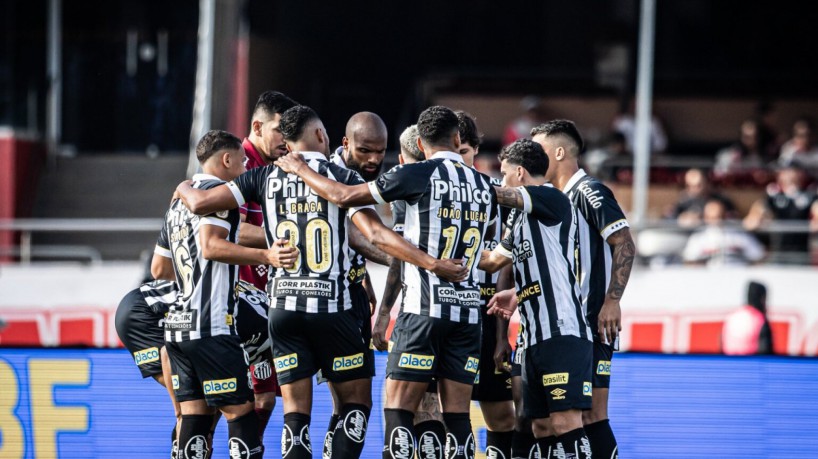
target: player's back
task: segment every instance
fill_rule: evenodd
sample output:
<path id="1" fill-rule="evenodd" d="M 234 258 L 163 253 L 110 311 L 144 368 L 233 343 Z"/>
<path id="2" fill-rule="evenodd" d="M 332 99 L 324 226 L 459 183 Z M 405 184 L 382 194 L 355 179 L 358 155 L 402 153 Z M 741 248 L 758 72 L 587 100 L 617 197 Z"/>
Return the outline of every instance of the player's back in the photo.
<path id="1" fill-rule="evenodd" d="M 432 273 L 412 265 L 406 265 L 403 278 L 407 288 L 403 311 L 411 313 L 449 319 L 460 322 L 479 323 L 480 296 L 477 267 L 489 225 L 496 217 L 496 194 L 487 177 L 464 164 L 460 155 L 450 152 L 438 152 L 429 160 L 394 168 L 369 185 L 377 200 L 385 201 L 405 200 L 403 235 L 408 241 L 435 258 L 463 259 L 471 271 L 465 281 L 454 284 L 440 279 Z"/>
<path id="2" fill-rule="evenodd" d="M 227 240 L 236 243 L 240 218 L 237 210 L 224 211 L 204 216 L 198 216 L 190 212 L 180 199 L 173 201 L 165 217 L 165 224 L 160 235 L 159 246 L 168 249 L 173 265 L 179 290 L 176 302 L 171 308 L 165 323 L 166 339 L 170 341 L 184 341 L 211 336 L 236 334 L 233 319 L 235 300 L 234 286 L 238 277 L 237 266 L 205 259 L 200 244 L 200 232 L 202 225 L 214 225 L 228 230 Z M 225 183 L 215 177 L 204 174 L 198 174 L 193 177 L 193 188 L 208 189 Z"/>
<path id="3" fill-rule="evenodd" d="M 350 266 L 347 230 L 348 216 L 355 211 L 341 208 L 319 196 L 296 175 L 287 173 L 273 165 L 249 171 L 229 184 L 240 196 L 242 201 L 261 203 L 268 244 L 279 239 L 287 239 L 290 245 L 298 250 L 298 256 L 292 267 L 275 269 L 268 286 L 268 291 L 272 299 L 271 308 L 308 312 L 336 312 L 351 308 L 347 276 Z M 322 153 L 302 152 L 309 167 L 324 176 L 345 184 L 358 184 L 364 182 L 357 173 L 329 162 Z"/>

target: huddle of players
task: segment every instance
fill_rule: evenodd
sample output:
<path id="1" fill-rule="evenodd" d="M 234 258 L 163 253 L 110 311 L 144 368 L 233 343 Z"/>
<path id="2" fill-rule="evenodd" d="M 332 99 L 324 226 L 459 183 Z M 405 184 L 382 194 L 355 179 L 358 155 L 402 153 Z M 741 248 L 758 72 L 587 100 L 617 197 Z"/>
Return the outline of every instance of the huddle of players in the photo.
<path id="1" fill-rule="evenodd" d="M 577 261 L 607 263 L 601 273 L 610 279 L 610 261 L 618 252 L 603 246 L 601 259 L 587 250 L 577 252 L 577 236 L 590 247 L 616 233 L 630 241 L 627 224 L 609 190 L 578 171 L 566 191 L 596 214 L 584 218 L 598 233 L 583 235 L 570 200 L 561 192 L 545 185 L 551 159 L 575 163 L 583 142 L 570 122 L 558 121 L 539 127 L 542 142 L 517 141 L 500 154 L 505 185 L 519 188 L 503 188 L 470 167 L 480 142 L 472 119 L 443 107 L 430 107 L 419 116 L 416 142 L 402 138 L 402 164 L 368 184 L 338 161 L 328 162 L 329 142 L 321 120 L 309 107 L 295 106 L 274 116 L 288 149 L 296 152 L 237 177 L 199 177 L 178 187 L 159 246 L 166 248 L 181 292 L 164 320 L 175 395 L 181 403 L 180 457 L 196 457 L 208 435 L 213 424 L 211 406 L 219 407 L 227 419 L 231 455 L 254 458 L 262 453 L 258 427 L 238 354 L 242 352 L 234 324 L 243 322 L 228 291 L 236 284 L 235 264 L 268 264 L 276 268 L 267 285 L 273 360 L 284 401 L 283 457 L 311 457 L 309 434 L 313 374 L 320 370 L 329 383 L 337 404 L 324 454 L 357 458 L 362 448 L 371 406 L 371 380 L 375 364 L 362 330 L 368 329 L 370 296 L 354 282 L 362 274 L 360 257 L 351 248 L 350 220 L 376 248 L 358 249 L 369 254 L 379 249 L 402 261 L 404 300 L 391 338 L 386 382 L 384 458 L 413 457 L 417 443 L 420 457 L 474 457 L 474 441 L 468 414 L 473 382 L 481 378 L 474 398 L 480 400 L 489 428 L 489 454 L 518 457 L 590 457 L 591 446 L 582 428 L 582 411 L 591 408 L 592 336 L 584 312 L 593 299 L 591 271 Z M 486 305 L 494 288 L 477 267 L 493 272 L 512 263 L 515 286 L 493 297 L 492 312 L 506 317 L 519 300 L 521 308 L 523 400 L 537 443 L 519 422 L 515 434 L 508 374 L 492 360 L 494 340 L 501 357 L 507 323 L 497 329 L 499 340 L 486 339 Z M 268 251 L 237 246 L 238 208 L 246 202 L 259 204 Z M 629 263 L 614 270 L 615 281 L 602 297 L 606 307 L 600 334 L 614 339 L 619 326 L 618 301 L 630 270 Z M 425 431 L 413 419 L 431 381 L 436 381 L 443 424 Z M 385 228 L 370 205 L 389 201 L 404 209 L 403 238 Z M 226 138 L 222 149 L 213 151 L 228 171 L 232 160 L 244 160 L 240 142 L 226 133 L 208 133 Z M 502 243 L 497 245 L 500 232 L 498 204 L 513 208 Z M 381 348 L 385 341 L 384 313 L 376 321 L 373 342 Z M 598 376 L 610 375 L 610 345 L 607 358 L 594 367 Z M 380 160 L 364 166 L 351 165 L 375 179 Z M 408 164 L 416 145 L 427 161 Z M 500 275 L 500 285 L 510 285 L 510 271 Z M 615 439 L 607 426 L 613 450 L 606 457 L 616 457 Z M 383 303 L 396 290 L 388 284 Z M 207 248 L 214 234 L 223 240 Z"/>

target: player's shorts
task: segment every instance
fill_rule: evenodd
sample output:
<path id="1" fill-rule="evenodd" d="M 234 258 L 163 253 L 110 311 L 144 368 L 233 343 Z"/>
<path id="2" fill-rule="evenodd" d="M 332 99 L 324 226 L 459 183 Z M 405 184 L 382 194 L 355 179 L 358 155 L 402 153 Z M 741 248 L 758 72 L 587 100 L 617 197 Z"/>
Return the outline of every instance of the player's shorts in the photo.
<path id="1" fill-rule="evenodd" d="M 162 374 L 162 370 L 160 354 L 160 349 L 165 345 L 163 324 L 164 314 L 158 314 L 149 308 L 139 288 L 137 288 L 125 295 L 118 306 L 115 315 L 115 327 L 120 339 L 132 355 L 136 364 L 144 378 Z"/>
<path id="2" fill-rule="evenodd" d="M 550 412 L 558 412 L 573 409 L 587 410 L 591 408 L 592 395 L 591 368 L 593 354 L 592 341 L 572 336 L 558 336 L 538 343 L 525 349 L 522 378 L 523 382 L 523 397 L 526 416 L 535 419 L 548 417 Z"/>
<path id="3" fill-rule="evenodd" d="M 485 313 L 483 308 L 482 317 L 482 331 L 480 361 L 480 366 L 478 376 L 474 385 L 471 399 L 475 401 L 512 401 L 511 382 L 511 372 L 497 370 L 494 360 L 494 353 L 496 345 L 496 334 L 497 326 L 495 317 Z"/>
<path id="4" fill-rule="evenodd" d="M 594 388 L 610 388 L 611 369 L 612 357 L 614 353 L 614 349 L 611 345 L 603 343 L 595 339 L 593 342 L 593 369 L 592 384 Z"/>
<path id="5" fill-rule="evenodd" d="M 353 311 L 349 310 L 333 313 L 310 313 L 280 309 L 269 309 L 269 321 L 272 343 L 274 368 L 278 376 L 279 385 L 284 385 L 305 378 L 311 378 L 320 369 L 324 378 L 331 382 L 341 382 L 370 377 L 370 370 L 366 365 L 365 357 L 368 347 L 364 342 L 358 322 Z"/>
<path id="6" fill-rule="evenodd" d="M 212 407 L 243 404 L 254 399 L 248 375 L 249 362 L 237 335 L 221 335 L 199 339 L 176 342 L 165 342 L 172 369 L 172 385 L 179 402 L 203 399 Z"/>
<path id="7" fill-rule="evenodd" d="M 274 369 L 268 323 L 268 317 L 269 301 L 266 293 L 241 280 L 237 289 L 239 293 L 237 302 L 236 329 L 250 360 L 250 373 L 254 394 L 273 393 L 281 395 Z"/>
<path id="8" fill-rule="evenodd" d="M 467 384 L 474 384 L 479 367 L 481 324 L 471 324 L 401 312 L 398 316 L 391 337 L 391 349 L 388 356 L 386 376 L 392 379 L 422 382 L 430 382 L 435 375 L 439 381 L 443 378 Z"/>
<path id="9" fill-rule="evenodd" d="M 524 349 L 518 347 L 512 352 L 511 361 L 511 377 L 522 377 L 522 365 L 524 361 Z"/>

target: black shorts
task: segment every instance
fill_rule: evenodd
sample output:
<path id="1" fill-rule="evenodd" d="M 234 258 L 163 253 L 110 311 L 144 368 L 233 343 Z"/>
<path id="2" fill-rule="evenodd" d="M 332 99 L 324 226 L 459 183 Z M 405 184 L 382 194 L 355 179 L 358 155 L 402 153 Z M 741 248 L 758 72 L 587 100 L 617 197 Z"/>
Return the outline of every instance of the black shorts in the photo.
<path id="1" fill-rule="evenodd" d="M 524 408 L 527 417 L 535 419 L 548 417 L 550 412 L 558 412 L 573 409 L 587 410 L 591 408 L 592 394 L 591 378 L 592 341 L 572 336 L 552 337 L 525 349 L 522 375 Z"/>
<path id="2" fill-rule="evenodd" d="M 397 380 L 428 382 L 434 377 L 448 379 L 466 384 L 474 384 L 479 367 L 481 324 L 470 324 L 401 312 L 396 321 L 391 337 L 391 349 L 388 356 L 387 377 Z"/>
<path id="3" fill-rule="evenodd" d="M 269 309 L 269 322 L 273 348 L 274 365 L 280 386 L 305 378 L 310 378 L 320 370 L 324 378 L 331 382 L 341 382 L 370 377 L 370 370 L 366 365 L 365 357 L 368 348 L 361 335 L 361 331 L 354 313 L 351 309 L 335 313 L 310 313 L 277 309 Z"/>
<path id="4" fill-rule="evenodd" d="M 592 382 L 593 388 L 610 388 L 611 369 L 612 357 L 614 353 L 614 349 L 611 345 L 603 343 L 595 339 L 593 342 L 593 373 Z"/>
<path id="5" fill-rule="evenodd" d="M 474 386 L 471 399 L 475 401 L 512 401 L 511 382 L 511 374 L 506 371 L 497 371 L 494 359 L 494 352 L 496 345 L 496 336 L 497 326 L 495 316 L 487 315 L 484 308 L 482 314 L 482 334 L 479 372 Z"/>
<path id="6" fill-rule="evenodd" d="M 212 407 L 243 404 L 254 399 L 249 378 L 249 362 L 237 335 L 221 335 L 193 340 L 165 343 L 172 368 L 172 383 L 178 402 L 203 399 Z"/>
<path id="7" fill-rule="evenodd" d="M 115 327 L 120 339 L 132 355 L 136 364 L 144 378 L 162 374 L 160 354 L 160 349 L 165 345 L 163 324 L 164 314 L 158 314 L 149 308 L 139 288 L 137 288 L 126 294 L 119 304 L 115 314 Z"/>
<path id="8" fill-rule="evenodd" d="M 370 371 L 370 377 L 375 377 L 375 366 L 374 347 L 372 343 L 372 325 L 369 300 L 367 292 L 362 283 L 351 284 L 349 290 L 352 303 L 352 310 L 361 330 L 362 336 L 368 348 L 365 354 L 365 365 Z"/>

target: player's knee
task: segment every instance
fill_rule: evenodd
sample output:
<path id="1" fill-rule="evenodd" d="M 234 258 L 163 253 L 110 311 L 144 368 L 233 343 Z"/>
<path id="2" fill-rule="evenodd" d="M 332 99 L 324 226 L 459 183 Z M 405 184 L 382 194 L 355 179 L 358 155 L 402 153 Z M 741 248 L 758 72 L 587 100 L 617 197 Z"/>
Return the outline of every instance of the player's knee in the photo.
<path id="1" fill-rule="evenodd" d="M 531 430 L 536 438 L 541 438 L 549 436 L 554 435 L 552 425 L 549 418 L 537 418 L 530 421 Z M 521 432 L 525 430 L 520 429 Z"/>
<path id="2" fill-rule="evenodd" d="M 276 402 L 275 393 L 264 393 L 260 394 L 255 394 L 255 403 L 254 401 L 255 410 L 260 410 L 271 411 L 275 408 Z"/>
<path id="3" fill-rule="evenodd" d="M 550 424 L 553 434 L 558 436 L 571 431 L 582 428 L 582 415 L 580 410 L 573 409 L 565 411 L 552 413 L 550 417 Z"/>

